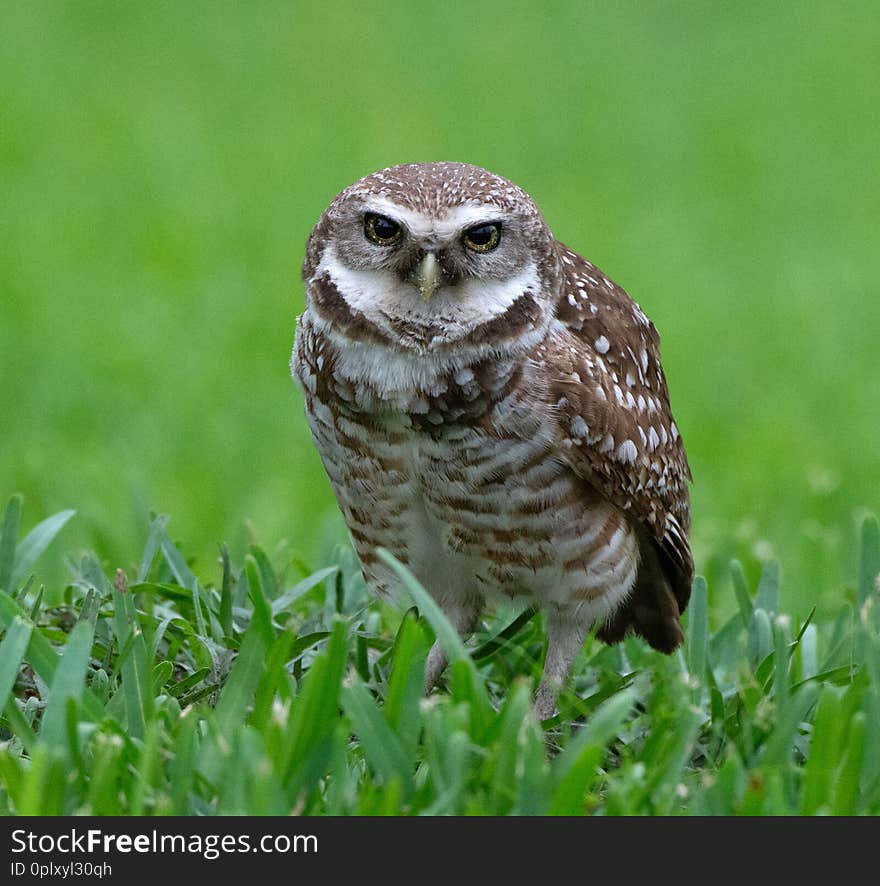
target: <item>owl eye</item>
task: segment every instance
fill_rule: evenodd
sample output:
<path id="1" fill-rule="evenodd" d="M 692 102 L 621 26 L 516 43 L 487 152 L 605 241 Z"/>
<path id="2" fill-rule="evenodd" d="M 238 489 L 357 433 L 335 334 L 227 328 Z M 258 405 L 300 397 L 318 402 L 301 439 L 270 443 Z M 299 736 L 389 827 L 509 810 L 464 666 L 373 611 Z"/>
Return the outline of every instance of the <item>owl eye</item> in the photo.
<path id="1" fill-rule="evenodd" d="M 462 237 L 463 242 L 466 247 L 476 252 L 485 253 L 493 250 L 499 245 L 501 233 L 501 224 L 496 222 L 478 224 L 466 230 Z"/>
<path id="2" fill-rule="evenodd" d="M 402 232 L 400 225 L 391 219 L 384 216 L 372 213 L 366 213 L 364 217 L 364 233 L 367 239 L 379 246 L 389 246 L 396 242 L 401 236 Z"/>

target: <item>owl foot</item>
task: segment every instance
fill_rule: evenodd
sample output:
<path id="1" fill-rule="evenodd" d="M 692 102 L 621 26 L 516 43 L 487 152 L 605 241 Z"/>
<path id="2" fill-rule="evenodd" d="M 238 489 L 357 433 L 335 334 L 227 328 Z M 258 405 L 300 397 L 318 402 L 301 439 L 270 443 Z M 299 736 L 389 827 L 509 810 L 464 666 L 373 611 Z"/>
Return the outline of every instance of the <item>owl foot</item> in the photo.
<path id="1" fill-rule="evenodd" d="M 427 696 L 436 685 L 448 664 L 448 660 L 446 654 L 440 646 L 438 642 L 435 642 L 428 655 L 425 666 L 424 675 L 424 685 L 425 693 Z"/>
<path id="2" fill-rule="evenodd" d="M 535 715 L 538 721 L 542 722 L 551 718 L 557 713 L 557 703 L 558 688 L 554 688 L 546 682 L 542 682 L 535 697 L 534 706 Z"/>
<path id="3" fill-rule="evenodd" d="M 553 607 L 546 612 L 546 621 L 548 637 L 548 646 L 542 679 L 537 692 L 534 704 L 535 715 L 541 721 L 547 720 L 557 712 L 557 698 L 561 689 L 567 682 L 591 626 L 591 621 L 580 619 L 576 610 L 571 607 Z"/>

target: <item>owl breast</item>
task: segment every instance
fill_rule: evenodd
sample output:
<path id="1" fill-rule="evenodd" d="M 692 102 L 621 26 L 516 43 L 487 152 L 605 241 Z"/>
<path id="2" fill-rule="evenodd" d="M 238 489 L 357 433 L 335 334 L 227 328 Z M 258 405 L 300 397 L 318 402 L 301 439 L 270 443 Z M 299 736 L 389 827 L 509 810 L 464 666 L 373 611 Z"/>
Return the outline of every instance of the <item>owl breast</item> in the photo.
<path id="1" fill-rule="evenodd" d="M 394 588 L 389 574 L 376 555 L 376 547 L 385 547 L 409 568 L 442 605 L 458 597 L 476 600 L 518 600 L 527 605 L 573 607 L 590 621 L 606 618 L 632 589 L 639 563 L 639 546 L 628 516 L 554 456 L 553 418 L 528 361 L 473 360 L 470 364 L 437 365 L 434 373 L 418 377 L 390 364 L 388 354 L 381 373 L 363 374 L 363 364 L 313 327 L 307 312 L 299 326 L 293 367 L 306 392 L 306 411 L 311 431 L 370 585 L 380 594 Z M 395 386 L 388 379 L 405 380 Z"/>

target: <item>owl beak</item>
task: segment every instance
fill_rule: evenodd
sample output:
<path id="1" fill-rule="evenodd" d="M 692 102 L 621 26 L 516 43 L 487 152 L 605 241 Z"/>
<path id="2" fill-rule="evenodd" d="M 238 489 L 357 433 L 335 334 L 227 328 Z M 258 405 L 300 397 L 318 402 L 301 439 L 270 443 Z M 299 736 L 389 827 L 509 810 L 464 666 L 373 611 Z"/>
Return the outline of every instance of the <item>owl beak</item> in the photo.
<path id="1" fill-rule="evenodd" d="M 441 283 L 442 275 L 442 270 L 436 256 L 433 252 L 427 252 L 415 269 L 415 279 L 424 300 L 429 301 Z"/>

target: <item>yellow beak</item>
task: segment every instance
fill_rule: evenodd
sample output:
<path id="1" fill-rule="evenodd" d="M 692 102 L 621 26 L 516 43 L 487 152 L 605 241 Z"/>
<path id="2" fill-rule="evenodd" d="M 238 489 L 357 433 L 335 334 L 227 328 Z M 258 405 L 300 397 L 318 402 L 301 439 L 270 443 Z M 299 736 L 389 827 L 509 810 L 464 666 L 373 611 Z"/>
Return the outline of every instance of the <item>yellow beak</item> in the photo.
<path id="1" fill-rule="evenodd" d="M 434 253 L 428 251 L 417 267 L 415 273 L 416 280 L 421 294 L 426 303 L 431 298 L 439 286 L 442 278 L 442 271 L 440 266 Z"/>

